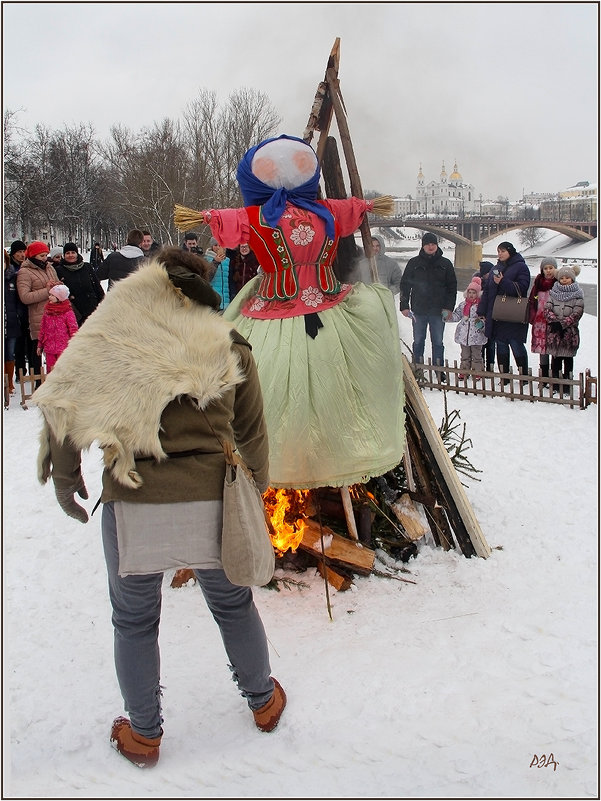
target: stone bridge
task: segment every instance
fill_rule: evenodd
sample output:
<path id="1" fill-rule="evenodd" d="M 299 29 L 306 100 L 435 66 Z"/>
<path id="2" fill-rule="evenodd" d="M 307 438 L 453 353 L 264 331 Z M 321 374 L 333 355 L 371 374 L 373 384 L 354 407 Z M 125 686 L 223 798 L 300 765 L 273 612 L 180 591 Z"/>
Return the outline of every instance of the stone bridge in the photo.
<path id="1" fill-rule="evenodd" d="M 454 243 L 456 247 L 455 252 L 455 267 L 475 267 L 482 258 L 482 244 L 496 237 L 503 233 L 530 227 L 550 229 L 566 235 L 577 241 L 588 241 L 597 237 L 597 221 L 527 220 L 520 220 L 483 217 L 457 218 L 419 218 L 411 217 L 401 218 L 381 217 L 369 214 L 369 227 L 409 227 L 431 232 Z"/>

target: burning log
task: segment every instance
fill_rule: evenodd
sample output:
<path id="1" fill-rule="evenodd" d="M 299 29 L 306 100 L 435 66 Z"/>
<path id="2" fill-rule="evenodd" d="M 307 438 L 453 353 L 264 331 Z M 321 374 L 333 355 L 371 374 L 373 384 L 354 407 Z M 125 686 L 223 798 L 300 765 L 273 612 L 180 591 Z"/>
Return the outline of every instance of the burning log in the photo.
<path id="1" fill-rule="evenodd" d="M 311 519 L 306 519 L 302 540 L 299 547 L 315 556 L 319 562 L 324 556 L 326 564 L 331 567 L 339 566 L 361 575 L 370 575 L 376 557 L 374 551 L 339 535 L 326 526 L 320 527 L 319 523 Z M 325 552 L 322 558 L 321 543 L 321 533 L 323 529 Z"/>

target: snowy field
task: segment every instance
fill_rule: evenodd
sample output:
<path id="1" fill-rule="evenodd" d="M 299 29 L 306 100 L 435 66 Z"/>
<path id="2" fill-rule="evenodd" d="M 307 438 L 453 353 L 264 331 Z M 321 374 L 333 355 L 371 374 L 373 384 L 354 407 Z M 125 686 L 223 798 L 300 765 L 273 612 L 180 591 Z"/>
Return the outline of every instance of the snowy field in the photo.
<path id="1" fill-rule="evenodd" d="M 107 741 L 112 719 L 123 712 L 112 660 L 112 630 L 97 512 L 85 527 L 61 513 L 51 487 L 38 485 L 35 472 L 39 419 L 37 409 L 21 410 L 16 396 L 3 416 L 4 542 L 3 798 L 598 798 L 598 410 L 449 394 L 449 409 L 459 409 L 473 446 L 468 458 L 482 473 L 479 482 L 466 480 L 467 494 L 493 553 L 489 559 L 468 558 L 424 545 L 408 566 L 414 585 L 377 577 L 357 578 L 347 593 L 331 591 L 333 622 L 328 617 L 322 579 L 311 571 L 297 575 L 308 587 L 254 592 L 270 641 L 272 671 L 286 689 L 289 701 L 278 728 L 271 735 L 259 732 L 232 681 L 217 629 L 196 586 L 173 590 L 166 574 L 161 632 L 164 731 L 160 763 L 151 771 L 140 771 L 118 755 Z M 574 370 L 598 373 L 598 317 L 585 313 Z M 90 512 L 100 492 L 100 455 L 94 449 L 83 458 Z M 436 423 L 443 417 L 443 393 L 424 392 Z M 445 327 L 446 358 L 459 358 L 453 326 Z M 411 342 L 409 321 L 399 318 L 401 338 Z"/>

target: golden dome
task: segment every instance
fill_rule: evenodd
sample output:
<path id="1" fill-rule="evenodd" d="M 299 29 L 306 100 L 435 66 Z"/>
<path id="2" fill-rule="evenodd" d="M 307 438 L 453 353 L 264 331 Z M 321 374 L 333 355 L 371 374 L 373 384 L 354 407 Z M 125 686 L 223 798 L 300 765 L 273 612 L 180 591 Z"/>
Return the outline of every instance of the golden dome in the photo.
<path id="1" fill-rule="evenodd" d="M 455 162 L 453 170 L 453 172 L 450 177 L 451 182 L 452 181 L 460 181 L 462 180 L 462 176 L 458 173 L 457 163 Z"/>

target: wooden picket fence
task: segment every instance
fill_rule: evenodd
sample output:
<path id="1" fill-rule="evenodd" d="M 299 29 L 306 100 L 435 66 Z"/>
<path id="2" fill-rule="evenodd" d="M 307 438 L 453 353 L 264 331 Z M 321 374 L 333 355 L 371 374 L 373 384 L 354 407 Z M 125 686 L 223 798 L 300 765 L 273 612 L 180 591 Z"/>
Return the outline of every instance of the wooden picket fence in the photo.
<path id="1" fill-rule="evenodd" d="M 446 360 L 444 366 L 433 365 L 429 359 L 428 364 L 412 364 L 412 370 L 421 389 L 437 389 L 458 394 L 508 398 L 512 401 L 521 400 L 559 404 L 575 408 L 585 409 L 591 404 L 597 404 L 597 377 L 593 377 L 588 369 L 572 378 L 555 378 L 543 376 L 539 373 L 533 376 L 531 368 L 527 374 L 513 373 L 511 367 L 509 373 L 501 373 L 493 371 L 476 371 L 462 369 L 455 360 L 451 366 Z M 481 375 L 480 381 L 475 381 L 475 375 Z M 554 393 L 553 386 L 558 386 L 558 391 Z"/>
<path id="2" fill-rule="evenodd" d="M 590 404 L 597 404 L 597 377 L 592 376 L 589 369 L 570 379 L 545 377 L 540 374 L 532 375 L 531 368 L 526 375 L 519 373 L 502 373 L 487 371 L 478 373 L 482 379 L 475 381 L 475 371 L 466 370 L 458 366 L 456 361 L 451 365 L 446 361 L 444 366 L 433 365 L 430 360 L 428 364 L 412 364 L 411 368 L 419 386 L 423 389 L 435 389 L 467 395 L 471 394 L 489 397 L 503 397 L 512 400 L 524 400 L 565 405 L 574 408 L 586 409 Z M 36 382 L 44 382 L 47 376 L 43 365 L 39 374 L 25 374 L 19 369 L 19 386 L 21 397 L 20 405 L 24 410 L 28 408 L 27 403 L 34 391 Z M 7 377 L 4 376 L 4 406 L 8 409 L 9 399 Z M 558 385 L 559 391 L 553 394 L 553 385 Z M 445 382 L 440 376 L 445 373 Z"/>

